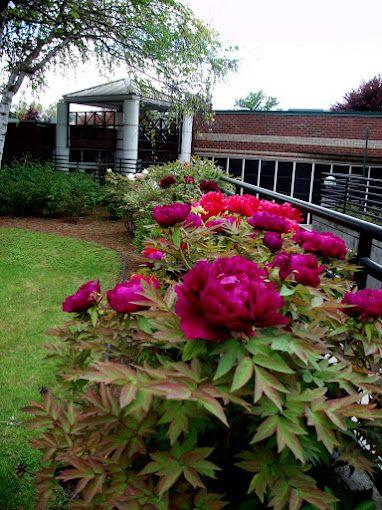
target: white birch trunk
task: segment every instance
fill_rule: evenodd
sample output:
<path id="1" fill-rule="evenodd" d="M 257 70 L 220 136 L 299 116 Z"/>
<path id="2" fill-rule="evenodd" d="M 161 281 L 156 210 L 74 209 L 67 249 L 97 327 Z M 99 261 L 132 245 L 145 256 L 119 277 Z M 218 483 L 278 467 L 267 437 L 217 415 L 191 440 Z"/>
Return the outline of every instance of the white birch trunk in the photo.
<path id="1" fill-rule="evenodd" d="M 2 96 L 0 107 L 0 167 L 1 163 L 3 154 L 5 139 L 7 131 L 10 111 L 14 95 L 13 91 L 6 91 Z"/>
<path id="2" fill-rule="evenodd" d="M 20 87 L 24 79 L 25 75 L 24 73 L 18 73 L 15 71 L 11 73 L 11 74 L 6 85 L 5 84 L 0 104 L 0 167 L 2 160 L 4 147 L 7 130 L 10 111 L 14 95 L 16 94 Z"/>

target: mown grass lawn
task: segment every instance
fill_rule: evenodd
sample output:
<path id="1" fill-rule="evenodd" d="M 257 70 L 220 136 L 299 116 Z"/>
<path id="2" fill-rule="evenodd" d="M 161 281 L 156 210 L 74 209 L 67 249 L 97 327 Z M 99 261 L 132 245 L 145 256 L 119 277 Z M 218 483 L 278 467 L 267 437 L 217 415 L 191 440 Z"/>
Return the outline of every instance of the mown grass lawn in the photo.
<path id="1" fill-rule="evenodd" d="M 66 295 L 73 293 L 79 285 L 88 280 L 99 278 L 104 289 L 116 283 L 120 267 L 120 258 L 117 253 L 99 245 L 59 236 L 9 228 L 0 228 L 0 441 L 0 510 L 17 509 L 34 510 L 36 506 L 33 484 L 34 473 L 39 463 L 40 455 L 27 444 L 32 433 L 24 429 L 21 422 L 26 417 L 20 410 L 30 399 L 39 399 L 39 388 L 44 387 L 54 387 L 54 362 L 46 360 L 43 345 L 48 340 L 44 333 L 48 328 L 64 323 L 65 318 L 61 310 L 61 302 Z"/>

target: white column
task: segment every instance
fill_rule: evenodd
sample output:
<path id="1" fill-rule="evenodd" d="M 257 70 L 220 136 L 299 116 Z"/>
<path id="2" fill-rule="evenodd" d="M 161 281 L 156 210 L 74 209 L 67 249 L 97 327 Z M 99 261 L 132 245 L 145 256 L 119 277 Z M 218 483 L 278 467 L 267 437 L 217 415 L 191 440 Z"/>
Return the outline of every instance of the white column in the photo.
<path id="1" fill-rule="evenodd" d="M 114 170 L 119 172 L 120 168 L 120 164 L 122 156 L 123 146 L 123 111 L 118 111 L 115 113 L 116 133 L 116 147 L 114 153 Z"/>
<path id="2" fill-rule="evenodd" d="M 69 157 L 68 134 L 68 120 L 69 104 L 61 99 L 57 104 L 57 113 L 56 136 L 56 148 L 55 152 L 56 158 L 56 169 L 64 171 L 68 171 Z"/>
<path id="3" fill-rule="evenodd" d="M 182 129 L 181 152 L 179 156 L 180 161 L 184 163 L 188 163 L 191 161 L 192 139 L 193 117 L 189 115 L 183 115 Z"/>
<path id="4" fill-rule="evenodd" d="M 122 126 L 123 124 L 122 133 L 123 131 L 121 153 L 121 167 L 124 173 L 135 172 L 136 170 L 138 158 L 139 123 L 139 117 L 140 101 L 138 96 L 132 96 L 131 98 L 124 100 L 123 105 Z"/>

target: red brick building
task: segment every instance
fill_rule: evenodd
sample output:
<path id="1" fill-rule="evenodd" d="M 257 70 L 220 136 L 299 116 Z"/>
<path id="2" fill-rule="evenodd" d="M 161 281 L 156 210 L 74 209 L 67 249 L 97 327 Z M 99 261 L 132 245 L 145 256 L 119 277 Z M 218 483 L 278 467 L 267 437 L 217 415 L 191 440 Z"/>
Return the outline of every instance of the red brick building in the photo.
<path id="1" fill-rule="evenodd" d="M 320 186 L 325 172 L 362 174 L 365 149 L 366 130 L 369 136 L 367 156 L 366 174 L 370 177 L 382 177 L 382 113 L 357 112 L 353 113 L 295 110 L 297 111 L 215 111 L 212 123 L 208 124 L 200 118 L 195 119 L 193 135 L 193 154 L 213 158 L 230 173 L 242 178 L 248 182 L 307 200 L 320 201 Z"/>

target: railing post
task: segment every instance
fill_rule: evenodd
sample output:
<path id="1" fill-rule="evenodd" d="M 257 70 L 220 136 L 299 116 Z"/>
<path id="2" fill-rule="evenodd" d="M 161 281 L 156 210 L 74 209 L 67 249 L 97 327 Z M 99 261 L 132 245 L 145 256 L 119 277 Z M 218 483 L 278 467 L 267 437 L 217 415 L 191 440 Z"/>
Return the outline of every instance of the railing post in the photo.
<path id="1" fill-rule="evenodd" d="M 358 263 L 364 258 L 370 258 L 372 247 L 372 243 L 373 239 L 371 235 L 365 231 L 361 231 L 359 237 L 357 250 L 356 261 Z M 362 268 L 361 270 L 357 272 L 355 278 L 358 288 L 362 289 L 366 287 L 368 274 L 366 268 Z"/>

